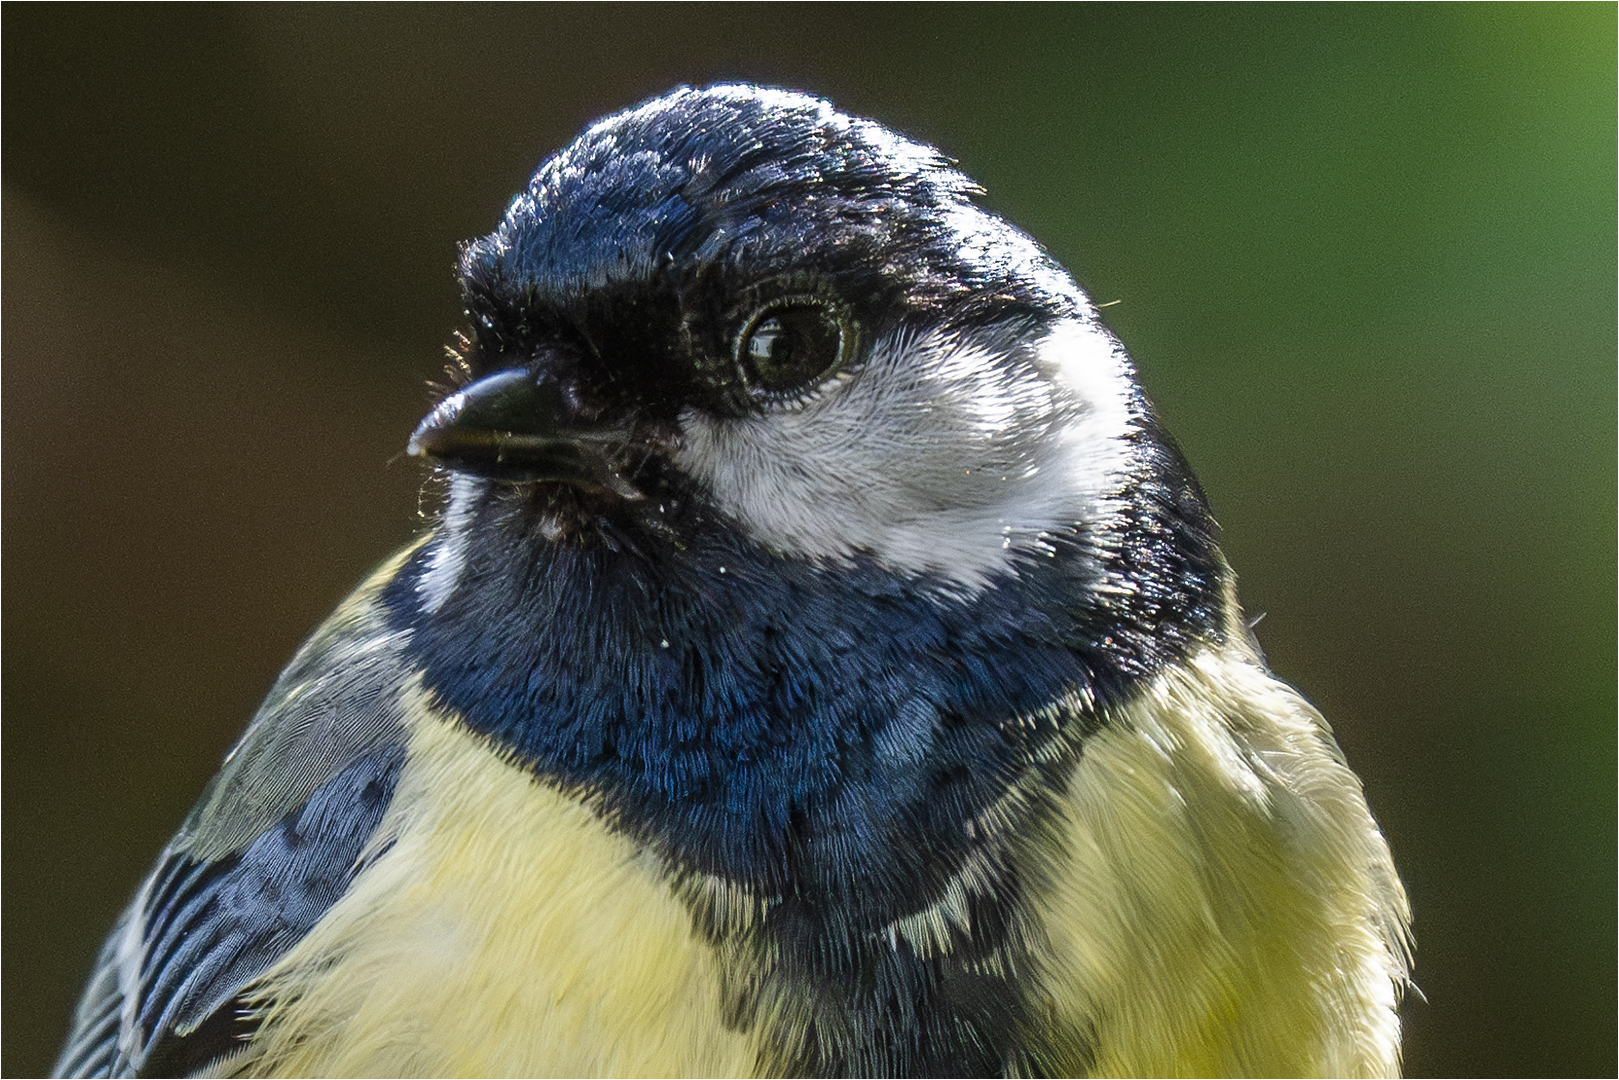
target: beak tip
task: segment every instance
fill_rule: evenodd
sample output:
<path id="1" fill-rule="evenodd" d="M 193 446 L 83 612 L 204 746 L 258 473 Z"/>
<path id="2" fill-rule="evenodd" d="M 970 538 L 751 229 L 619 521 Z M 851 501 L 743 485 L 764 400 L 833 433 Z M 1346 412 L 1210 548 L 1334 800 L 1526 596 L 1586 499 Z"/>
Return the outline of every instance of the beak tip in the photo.
<path id="1" fill-rule="evenodd" d="M 434 456 L 434 431 L 428 429 L 428 423 L 423 423 L 411 436 L 407 443 L 406 450 L 406 455 L 417 458 L 430 458 Z"/>

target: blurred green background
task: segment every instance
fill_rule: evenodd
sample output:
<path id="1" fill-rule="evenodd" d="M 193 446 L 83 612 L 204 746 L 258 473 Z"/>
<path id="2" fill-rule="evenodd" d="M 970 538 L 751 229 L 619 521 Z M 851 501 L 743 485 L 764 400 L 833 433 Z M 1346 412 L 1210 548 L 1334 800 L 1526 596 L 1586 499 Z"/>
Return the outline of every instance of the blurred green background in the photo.
<path id="1" fill-rule="evenodd" d="M 1613 1075 L 1615 1050 L 1616 7 L 1594 6 L 945 7 L 60 7 L 7 5 L 3 17 L 4 1073 L 28 1076 L 48 1067 L 99 940 L 295 646 L 367 568 L 419 529 L 417 464 L 399 457 L 459 314 L 451 273 L 456 241 L 487 231 L 537 162 L 589 120 L 680 83 L 742 78 L 801 87 L 939 145 L 989 190 L 986 201 L 1044 242 L 1102 302 L 1209 492 L 1273 666 L 1321 705 L 1365 784 L 1414 898 L 1421 992 L 1406 1005 L 1408 1071 L 1418 1075 Z"/>

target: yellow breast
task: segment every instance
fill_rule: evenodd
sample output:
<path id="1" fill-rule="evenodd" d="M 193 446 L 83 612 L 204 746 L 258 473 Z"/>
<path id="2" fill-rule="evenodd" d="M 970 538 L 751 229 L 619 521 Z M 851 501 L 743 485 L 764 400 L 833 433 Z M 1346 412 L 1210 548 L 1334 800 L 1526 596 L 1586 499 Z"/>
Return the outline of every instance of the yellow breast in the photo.
<path id="1" fill-rule="evenodd" d="M 371 846 L 378 856 L 314 930 L 255 984 L 252 997 L 265 1003 L 260 1036 L 226 1068 L 240 1076 L 741 1076 L 751 1074 L 757 1054 L 750 1038 L 723 1023 L 717 965 L 708 947 L 693 936 L 689 913 L 671 894 L 655 859 L 607 828 L 586 806 L 500 757 L 491 743 L 446 719 L 417 689 L 409 754 L 394 800 Z"/>
<path id="2" fill-rule="evenodd" d="M 1239 647 L 1203 651 L 1147 683 L 1087 745 L 1061 804 L 1061 861 L 1036 905 L 1050 943 L 1044 979 L 1058 1023 L 1092 1033 L 1095 1054 L 1081 1066 L 1097 1076 L 1390 1076 L 1399 1074 L 1398 990 L 1404 980 L 1404 929 L 1410 914 L 1388 852 L 1355 778 L 1334 748 L 1320 714 Z"/>

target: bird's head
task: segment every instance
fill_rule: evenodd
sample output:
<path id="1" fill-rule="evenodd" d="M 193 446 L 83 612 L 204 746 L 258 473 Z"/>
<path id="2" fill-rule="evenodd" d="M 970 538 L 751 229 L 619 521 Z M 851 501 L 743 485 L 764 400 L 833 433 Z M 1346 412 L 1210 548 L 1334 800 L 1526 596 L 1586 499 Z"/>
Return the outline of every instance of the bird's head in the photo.
<path id="1" fill-rule="evenodd" d="M 536 542 L 684 546 L 701 530 L 723 529 L 768 555 L 826 566 L 863 559 L 897 575 L 969 594 L 1062 544 L 1087 546 L 1099 566 L 1134 488 L 1161 471 L 1195 518 L 1202 500 L 1152 422 L 1123 349 L 1064 270 L 1024 234 L 972 202 L 977 188 L 934 150 L 805 95 L 740 85 L 677 91 L 600 122 L 543 164 L 491 235 L 464 246 L 460 274 L 471 325 L 460 353 L 467 380 L 420 425 L 409 445 L 453 474 L 447 529 L 494 503 Z M 425 587 L 445 590 L 449 568 Z"/>

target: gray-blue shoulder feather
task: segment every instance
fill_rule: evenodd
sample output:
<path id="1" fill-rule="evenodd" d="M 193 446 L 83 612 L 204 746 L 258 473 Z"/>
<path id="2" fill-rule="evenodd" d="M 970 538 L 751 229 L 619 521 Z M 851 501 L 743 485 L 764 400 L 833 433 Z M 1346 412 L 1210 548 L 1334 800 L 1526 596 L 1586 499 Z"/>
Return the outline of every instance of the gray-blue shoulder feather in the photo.
<path id="1" fill-rule="evenodd" d="M 211 783 L 104 945 L 74 1019 L 73 1031 L 54 1071 L 61 1076 L 185 1075 L 231 1052 L 252 1028 L 252 1017 L 238 1006 L 241 990 L 301 939 L 347 888 L 389 801 L 405 755 L 402 691 L 411 682 L 404 651 L 410 633 L 388 629 L 373 599 L 398 562 L 383 569 L 315 633 L 280 677 L 242 740 Z"/>

